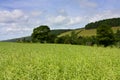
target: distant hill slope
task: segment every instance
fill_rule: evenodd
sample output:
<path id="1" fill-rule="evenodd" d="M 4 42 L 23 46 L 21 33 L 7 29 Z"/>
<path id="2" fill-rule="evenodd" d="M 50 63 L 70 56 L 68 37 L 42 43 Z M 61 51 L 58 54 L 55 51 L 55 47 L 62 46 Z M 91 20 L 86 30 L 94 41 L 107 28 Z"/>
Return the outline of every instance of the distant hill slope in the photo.
<path id="1" fill-rule="evenodd" d="M 15 42 L 19 40 L 26 39 L 24 40 L 30 41 L 31 40 L 31 36 L 25 36 L 27 37 L 16 38 L 7 40 L 3 40 L 3 42 Z M 62 33 L 73 30 L 71 29 L 59 29 L 55 30 L 51 30 L 51 34 L 55 34 L 56 36 L 61 34 Z"/>
<path id="2" fill-rule="evenodd" d="M 94 29 L 98 27 L 103 24 L 107 25 L 111 27 L 113 27 L 120 26 L 120 18 L 110 18 L 112 19 L 107 19 L 94 22 L 88 23 L 85 27 L 85 29 Z"/>
<path id="3" fill-rule="evenodd" d="M 29 41 L 30 39 L 31 41 L 31 37 L 29 36 L 24 37 L 17 38 L 5 40 L 1 41 L 3 42 L 18 42 L 16 41 L 20 40 L 24 39 Z"/>
<path id="4" fill-rule="evenodd" d="M 77 34 L 79 32 L 78 36 L 92 36 L 96 35 L 96 29 L 86 29 L 88 30 L 84 29 L 79 29 L 75 30 L 72 30 L 75 31 Z M 69 31 L 64 33 L 63 33 L 58 36 L 59 37 L 67 35 L 70 35 L 72 31 Z M 119 27 L 112 27 L 114 33 L 115 31 L 116 33 L 117 29 L 120 29 L 120 25 Z"/>
<path id="5" fill-rule="evenodd" d="M 88 23 L 84 28 L 80 29 L 73 30 L 77 33 L 80 33 L 77 35 L 82 36 L 91 36 L 96 35 L 96 28 L 99 27 L 99 26 L 104 24 L 109 26 L 112 27 L 112 28 L 115 33 L 117 29 L 120 29 L 120 18 L 110 18 L 112 19 L 107 19 L 94 22 Z M 63 33 L 58 36 L 59 37 L 67 35 L 70 35 L 72 31 L 68 31 L 68 32 Z"/>
<path id="6" fill-rule="evenodd" d="M 57 29 L 55 30 L 51 30 L 51 34 L 57 35 L 61 35 L 60 34 L 68 31 L 72 31 L 72 29 Z"/>

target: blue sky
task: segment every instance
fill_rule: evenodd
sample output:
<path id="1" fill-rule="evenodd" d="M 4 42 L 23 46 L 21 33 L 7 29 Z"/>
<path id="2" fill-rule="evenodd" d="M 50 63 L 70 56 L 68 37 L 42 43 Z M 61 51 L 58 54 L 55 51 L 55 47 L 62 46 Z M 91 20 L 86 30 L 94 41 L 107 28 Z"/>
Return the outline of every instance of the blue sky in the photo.
<path id="1" fill-rule="evenodd" d="M 103 19 L 109 18 L 120 17 L 120 0 L 0 0 L 0 40 L 10 39 L 20 37 L 31 35 L 33 28 L 37 27 L 40 25 L 47 25 L 52 29 L 72 29 L 84 27 L 87 23 L 97 21 Z"/>

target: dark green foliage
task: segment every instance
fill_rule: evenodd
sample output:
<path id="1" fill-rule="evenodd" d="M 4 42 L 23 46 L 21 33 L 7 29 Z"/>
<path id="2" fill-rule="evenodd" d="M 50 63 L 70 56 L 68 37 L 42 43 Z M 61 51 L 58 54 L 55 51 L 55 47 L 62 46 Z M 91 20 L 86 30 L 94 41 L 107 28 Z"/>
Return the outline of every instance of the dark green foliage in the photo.
<path id="1" fill-rule="evenodd" d="M 51 31 L 48 36 L 49 36 L 48 39 L 48 43 L 64 43 L 64 41 L 67 37 L 65 39 L 64 37 L 60 38 L 62 37 L 58 38 L 60 37 L 57 38 L 58 35 L 64 32 L 69 31 L 71 30 L 68 29 L 60 29 L 56 30 L 51 30 Z M 59 41 L 59 39 L 62 39 L 62 41 Z"/>
<path id="2" fill-rule="evenodd" d="M 71 43 L 70 40 L 70 36 L 69 35 L 65 35 L 67 36 L 58 37 L 55 39 L 55 43 L 66 44 L 70 44 Z"/>
<path id="3" fill-rule="evenodd" d="M 48 37 L 47 43 L 55 43 L 55 40 L 57 36 L 54 34 L 49 34 Z"/>
<path id="4" fill-rule="evenodd" d="M 55 39 L 55 43 L 61 43 L 61 44 L 65 42 L 66 37 L 64 36 L 60 37 L 58 37 Z"/>
<path id="5" fill-rule="evenodd" d="M 114 35 L 112 30 L 111 27 L 110 27 L 107 25 L 102 25 L 98 27 L 97 30 L 97 38 L 98 42 L 100 45 L 104 45 L 105 47 L 110 45 L 114 44 L 115 38 L 114 40 Z"/>
<path id="6" fill-rule="evenodd" d="M 120 18 L 113 18 L 111 19 L 107 19 L 98 21 L 93 23 L 92 21 L 92 23 L 88 23 L 85 27 L 85 29 L 94 29 L 98 27 L 99 26 L 104 25 L 102 24 L 107 25 L 110 27 L 113 27 L 120 26 Z"/>
<path id="7" fill-rule="evenodd" d="M 51 32 L 49 27 L 45 25 L 41 25 L 43 26 L 40 26 L 34 29 L 31 37 L 32 37 L 32 41 L 34 42 L 38 42 L 42 43 L 46 42 L 47 43 L 54 43 L 55 39 L 57 35 L 55 33 L 57 32 L 53 31 L 54 33 Z M 60 32 L 59 31 L 59 33 L 60 33 Z"/>
<path id="8" fill-rule="evenodd" d="M 94 46 L 92 45 L 97 44 L 97 41 L 96 36 L 86 37 L 82 37 L 81 35 L 78 39 L 77 45 L 78 44 L 83 45 Z"/>
<path id="9" fill-rule="evenodd" d="M 115 34 L 115 40 L 118 42 L 120 42 L 120 31 L 119 28 Z"/>
<path id="10" fill-rule="evenodd" d="M 58 43 L 69 44 L 82 45 L 87 45 L 91 46 L 98 43 L 97 42 L 97 41 L 95 36 L 90 37 L 86 37 L 78 36 L 78 33 L 81 33 L 79 32 L 72 31 L 71 34 L 72 35 L 68 35 L 56 38 L 55 42 Z"/>
<path id="11" fill-rule="evenodd" d="M 119 28 L 115 34 L 115 36 L 116 46 L 120 47 L 120 31 Z"/>
<path id="12" fill-rule="evenodd" d="M 34 42 L 38 42 L 42 43 L 47 42 L 49 37 L 50 29 L 47 25 L 42 25 L 36 28 L 35 27 L 31 36 L 32 38 L 33 43 Z"/>
<path id="13" fill-rule="evenodd" d="M 78 33 L 80 32 L 77 33 L 74 31 L 71 32 L 70 40 L 71 44 L 78 44 Z"/>
<path id="14" fill-rule="evenodd" d="M 52 34 L 56 35 L 56 36 L 61 34 L 62 33 L 69 31 L 71 31 L 71 29 L 58 29 L 56 30 L 51 30 L 50 34 Z"/>
<path id="15" fill-rule="evenodd" d="M 75 33 L 77 32 L 73 31 L 72 30 L 71 35 L 61 36 L 63 37 L 58 37 L 55 42 L 58 43 L 71 44 L 78 44 L 78 40 L 79 42 L 78 37 L 78 33 L 80 32 Z"/>

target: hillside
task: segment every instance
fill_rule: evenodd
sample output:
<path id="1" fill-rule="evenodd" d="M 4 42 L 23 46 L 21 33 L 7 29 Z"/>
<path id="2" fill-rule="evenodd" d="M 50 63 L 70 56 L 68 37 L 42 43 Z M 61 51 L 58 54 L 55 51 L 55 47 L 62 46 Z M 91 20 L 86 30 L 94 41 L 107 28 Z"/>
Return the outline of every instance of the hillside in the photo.
<path id="1" fill-rule="evenodd" d="M 29 36 L 25 36 L 27 37 L 23 37 L 11 39 L 0 41 L 3 42 L 16 42 L 20 40 L 25 39 L 25 40 L 30 41 L 31 39 L 31 37 Z"/>
<path id="2" fill-rule="evenodd" d="M 77 35 L 82 36 L 91 36 L 96 35 L 96 28 L 100 26 L 101 25 L 106 25 L 112 27 L 112 28 L 115 33 L 117 29 L 120 29 L 120 18 L 110 18 L 112 19 L 107 19 L 101 20 L 94 22 L 88 23 L 87 26 L 86 24 L 84 28 L 80 29 L 73 30 L 77 33 L 79 32 L 79 34 Z M 72 31 L 68 31 L 68 32 L 63 33 L 58 36 L 59 37 L 67 35 L 70 35 Z"/>
<path id="3" fill-rule="evenodd" d="M 82 28 L 82 29 L 73 30 L 77 33 L 78 32 L 80 33 L 77 35 L 82 36 L 91 36 L 96 35 L 96 29 L 87 29 L 87 30 Z M 65 32 L 59 35 L 58 37 L 65 36 L 66 35 L 70 35 L 72 31 L 67 31 L 69 32 Z M 112 27 L 114 33 L 118 30 L 116 29 L 120 29 L 120 25 L 119 27 Z"/>
<path id="4" fill-rule="evenodd" d="M 101 25 L 106 25 L 110 27 L 113 27 L 120 26 L 120 18 L 109 18 L 111 19 L 106 19 L 94 22 L 88 23 L 85 27 L 85 29 L 95 29 Z"/>

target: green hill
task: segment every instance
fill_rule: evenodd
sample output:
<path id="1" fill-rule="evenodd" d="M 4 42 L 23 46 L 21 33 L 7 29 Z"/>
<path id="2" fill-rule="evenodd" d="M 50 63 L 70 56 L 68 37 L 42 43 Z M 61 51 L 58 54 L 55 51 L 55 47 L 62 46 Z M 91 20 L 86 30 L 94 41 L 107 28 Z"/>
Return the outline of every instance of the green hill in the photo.
<path id="1" fill-rule="evenodd" d="M 77 33 L 80 33 L 77 35 L 82 36 L 92 36 L 96 35 L 96 28 L 99 27 L 99 26 L 104 24 L 109 26 L 112 27 L 112 28 L 115 33 L 117 29 L 120 29 L 120 18 L 113 18 L 109 19 L 106 19 L 94 22 L 88 23 L 84 28 L 78 29 L 73 30 Z M 59 37 L 67 35 L 70 35 L 72 31 L 68 31 L 68 32 L 63 33 L 58 36 Z"/>
<path id="2" fill-rule="evenodd" d="M 113 27 L 120 26 L 120 18 L 112 18 L 110 19 L 106 19 L 94 22 L 88 23 L 85 27 L 85 29 L 95 29 L 101 25 L 104 25 L 102 24 L 107 25 L 110 27 Z"/>
<path id="3" fill-rule="evenodd" d="M 96 35 L 96 29 L 86 29 L 88 30 L 81 28 L 83 29 L 79 29 L 66 32 L 63 33 L 58 36 L 59 37 L 67 35 L 70 35 L 72 31 L 75 31 L 76 33 L 79 32 L 79 34 L 77 35 L 82 36 L 91 36 Z M 119 27 L 112 27 L 114 33 L 115 31 L 116 33 L 117 29 L 120 29 L 120 25 Z"/>

